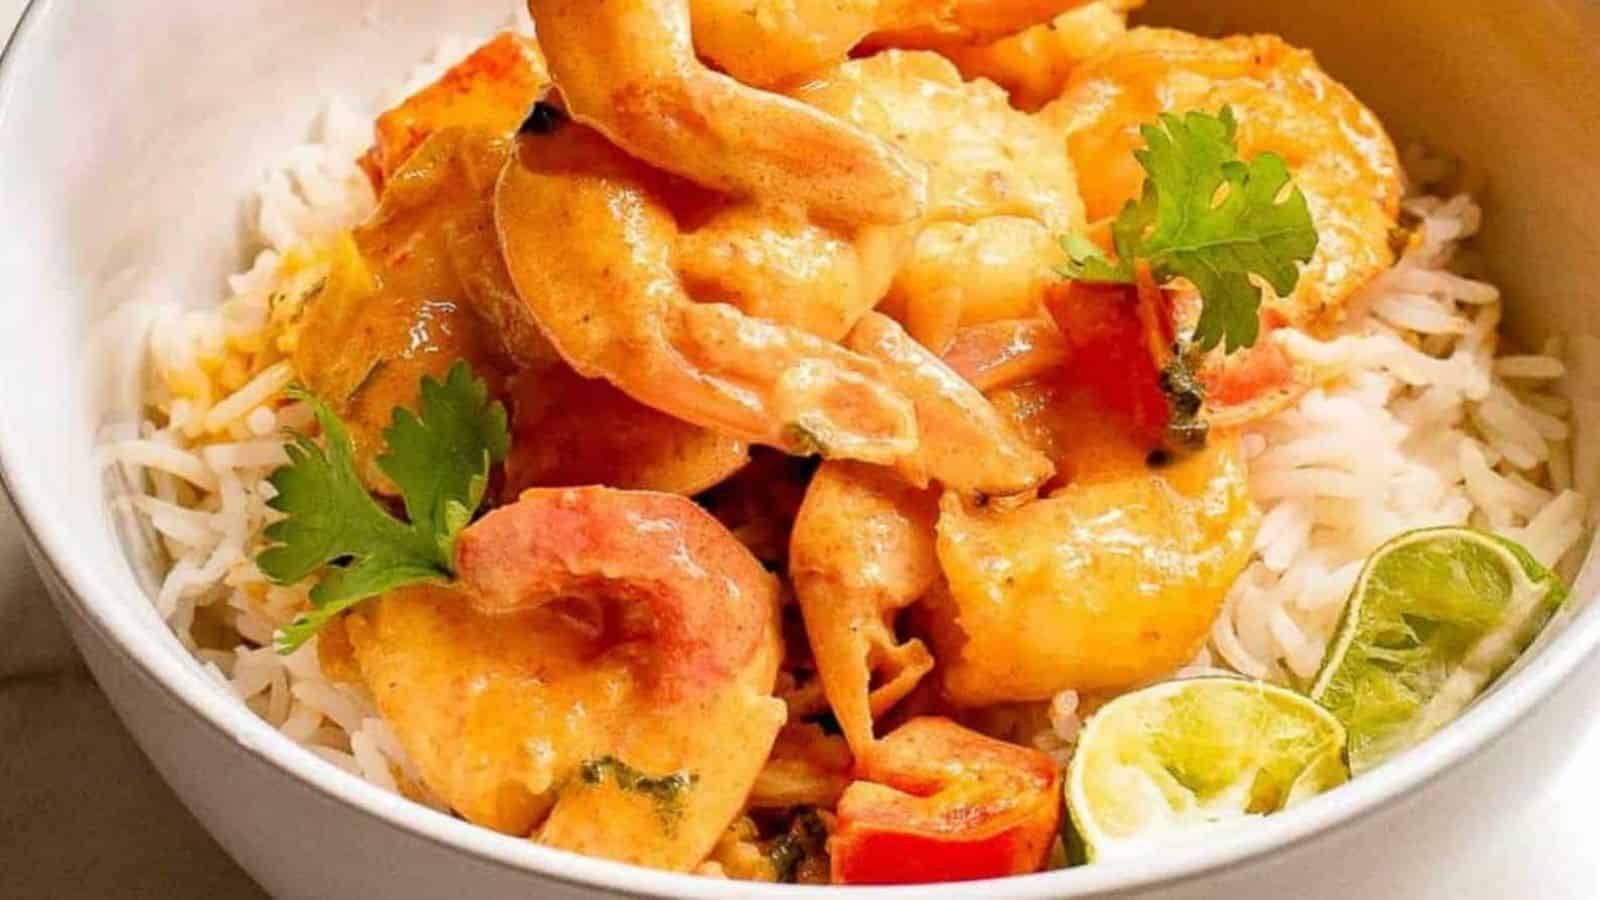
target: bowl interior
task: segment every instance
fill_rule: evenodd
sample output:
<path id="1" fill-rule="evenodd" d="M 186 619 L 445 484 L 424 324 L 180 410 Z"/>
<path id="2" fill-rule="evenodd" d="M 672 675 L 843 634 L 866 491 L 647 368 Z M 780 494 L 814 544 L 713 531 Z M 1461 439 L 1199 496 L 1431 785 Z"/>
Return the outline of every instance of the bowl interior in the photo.
<path id="1" fill-rule="evenodd" d="M 147 602 L 157 563 L 119 538 L 93 449 L 100 427 L 137 415 L 138 303 L 177 301 L 194 307 L 218 302 L 247 254 L 240 203 L 271 165 L 307 136 L 325 102 L 338 95 L 364 101 L 395 83 L 448 34 L 483 34 L 511 19 L 512 4 L 417 0 L 340 0 L 288 6 L 263 0 L 91 4 L 38 0 L 0 83 L 0 207 L 8 221 L 0 258 L 9 297 L 0 306 L 0 466 L 26 520 L 86 616 L 141 660 L 165 660 L 154 668 L 183 697 L 222 693 L 189 658 Z M 1486 176 L 1486 258 L 1509 297 L 1510 328 L 1525 343 L 1565 334 L 1579 347 L 1567 388 L 1577 404 L 1579 483 L 1594 495 L 1600 400 L 1600 353 L 1582 349 L 1600 330 L 1588 308 L 1587 260 L 1600 239 L 1600 185 L 1589 165 L 1597 146 L 1591 124 L 1600 113 L 1600 62 L 1585 39 L 1600 27 L 1600 7 L 1588 3 L 1421 0 L 1394 4 L 1286 4 L 1240 0 L 1153 2 L 1148 20 L 1181 23 L 1204 31 L 1269 30 L 1318 49 L 1329 68 L 1377 108 L 1397 134 L 1457 153 Z M 1593 595 L 1600 571 L 1589 565 L 1580 579 L 1578 599 Z M 216 724 L 244 734 L 253 728 L 241 715 Z M 1390 790 L 1406 785 L 1403 760 L 1388 777 Z"/>

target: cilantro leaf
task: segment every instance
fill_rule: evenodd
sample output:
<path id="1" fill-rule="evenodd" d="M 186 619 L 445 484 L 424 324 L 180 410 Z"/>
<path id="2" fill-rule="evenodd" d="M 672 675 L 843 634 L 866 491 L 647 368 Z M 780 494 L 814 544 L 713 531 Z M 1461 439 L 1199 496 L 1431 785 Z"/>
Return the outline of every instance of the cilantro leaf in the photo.
<path id="1" fill-rule="evenodd" d="M 302 391 L 295 396 L 311 403 L 325 440 L 322 447 L 306 435 L 297 435 L 286 449 L 290 461 L 270 478 L 276 493 L 269 506 L 287 516 L 265 530 L 270 545 L 256 557 L 261 571 L 276 584 L 293 584 L 323 572 L 310 594 L 311 608 L 278 634 L 275 643 L 281 653 L 291 653 L 339 614 L 366 599 L 409 584 L 448 582 L 453 576 L 454 544 L 483 499 L 491 463 L 505 459 L 510 440 L 504 407 L 490 399 L 486 384 L 473 376 L 465 361 L 456 363 L 442 383 L 426 376 L 421 384 L 420 415 L 398 408 L 384 436 L 388 449 L 377 463 L 400 488 L 410 522 L 396 518 L 366 490 L 355 470 L 353 445 L 342 422 L 325 404 Z"/>
<path id="2" fill-rule="evenodd" d="M 1060 275 L 1071 280 L 1101 283 L 1133 283 L 1135 275 L 1131 259 L 1113 263 L 1098 246 L 1082 234 L 1070 233 L 1061 239 L 1061 247 L 1068 257 L 1068 262 L 1057 270 Z"/>
<path id="3" fill-rule="evenodd" d="M 420 416 L 402 407 L 396 408 L 385 436 L 388 450 L 376 460 L 379 468 L 401 489 L 407 515 L 414 527 L 447 540 L 439 549 L 448 561 L 454 537 L 466 524 L 483 499 L 490 463 L 502 461 L 509 451 L 510 439 L 505 408 L 490 398 L 486 383 L 475 378 L 465 362 L 455 364 L 442 384 L 428 377 L 422 381 L 419 404 Z"/>
<path id="4" fill-rule="evenodd" d="M 1293 185 L 1287 163 L 1277 154 L 1263 153 L 1247 163 L 1239 158 L 1237 144 L 1238 123 L 1231 107 L 1224 107 L 1218 116 L 1196 111 L 1183 116 L 1167 114 L 1141 130 L 1147 146 L 1134 155 L 1148 175 L 1141 197 L 1124 207 L 1111 229 L 1119 262 L 1112 264 L 1088 242 L 1078 237 L 1065 245 L 1071 260 L 1063 272 L 1081 280 L 1119 283 L 1132 282 L 1134 261 L 1144 260 L 1160 283 L 1183 277 L 1195 285 L 1205 302 L 1193 340 L 1206 350 L 1225 344 L 1228 351 L 1253 345 L 1259 335 L 1260 289 L 1251 276 L 1265 281 L 1280 297 L 1292 293 L 1300 279 L 1299 264 L 1310 261 L 1318 246 L 1318 237 L 1305 195 Z"/>

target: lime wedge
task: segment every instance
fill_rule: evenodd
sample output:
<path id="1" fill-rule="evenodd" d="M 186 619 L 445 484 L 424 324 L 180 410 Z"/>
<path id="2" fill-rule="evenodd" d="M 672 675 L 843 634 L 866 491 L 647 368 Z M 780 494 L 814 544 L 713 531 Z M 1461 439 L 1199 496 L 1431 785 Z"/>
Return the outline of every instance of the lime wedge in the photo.
<path id="1" fill-rule="evenodd" d="M 1120 697 L 1100 709 L 1085 726 L 1067 776 L 1067 803 L 1074 834 L 1069 836 L 1069 850 L 1081 861 L 1134 856 L 1215 832 L 1278 811 L 1348 780 L 1344 757 L 1345 729 L 1330 713 L 1300 694 L 1262 683 L 1227 677 L 1207 677 L 1164 683 Z"/>
<path id="2" fill-rule="evenodd" d="M 1465 528 L 1450 527 L 1409 532 L 1380 547 L 1367 563 L 1354 588 L 1338 630 L 1309 693 L 1344 723 L 1350 735 L 1349 755 L 1354 773 L 1364 772 L 1431 735 L 1453 720 L 1526 649 L 1567 596 L 1565 586 L 1518 545 L 1496 536 Z"/>

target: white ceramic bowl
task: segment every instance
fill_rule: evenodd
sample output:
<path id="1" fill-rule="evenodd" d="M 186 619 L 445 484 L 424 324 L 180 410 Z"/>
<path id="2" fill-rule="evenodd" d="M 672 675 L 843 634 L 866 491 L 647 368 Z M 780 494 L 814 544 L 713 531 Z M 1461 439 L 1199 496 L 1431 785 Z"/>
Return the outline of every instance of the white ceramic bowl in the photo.
<path id="1" fill-rule="evenodd" d="M 477 829 L 371 788 L 293 746 L 206 679 L 154 613 L 145 595 L 153 573 L 128 559 L 108 522 L 106 495 L 91 458 L 96 426 L 108 415 L 126 414 L 137 384 L 112 309 L 122 301 L 181 297 L 208 303 L 239 258 L 238 202 L 270 161 L 299 139 L 325 98 L 390 85 L 445 33 L 485 32 L 506 17 L 503 0 L 326 0 L 291 4 L 269 0 L 125 0 L 115 3 L 36 0 L 0 70 L 0 412 L 0 468 L 30 532 L 34 553 L 95 675 L 157 768 L 224 845 L 269 891 L 284 897 L 585 897 L 618 892 L 668 896 L 747 897 L 824 893 L 690 879 L 581 858 Z M 1402 138 L 1427 138 L 1489 172 L 1487 244 L 1498 279 L 1510 290 L 1511 329 L 1525 337 L 1600 332 L 1589 302 L 1600 196 L 1591 166 L 1600 155 L 1599 5 L 1572 0 L 1392 0 L 1386 3 L 1300 4 L 1230 0 L 1185 4 L 1155 0 L 1156 14 L 1202 27 L 1275 29 L 1318 49 L 1329 66 L 1375 105 Z M 1591 567 L 1579 584 L 1576 609 L 1536 656 L 1446 732 L 1372 775 L 1237 835 L 1151 858 L 983 885 L 882 891 L 904 897 L 1325 897 L 1419 895 L 1451 843 L 1505 815 L 1554 770 L 1592 709 L 1593 651 L 1600 642 L 1600 609 L 1587 604 L 1600 574 Z M 1594 395 L 1598 360 L 1581 360 L 1571 389 Z"/>

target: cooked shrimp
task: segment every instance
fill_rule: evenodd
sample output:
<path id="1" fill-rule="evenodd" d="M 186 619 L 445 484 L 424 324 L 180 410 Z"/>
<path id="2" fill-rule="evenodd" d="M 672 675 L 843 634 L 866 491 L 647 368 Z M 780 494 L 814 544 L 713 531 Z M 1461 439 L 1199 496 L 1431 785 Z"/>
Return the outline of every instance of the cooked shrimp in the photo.
<path id="1" fill-rule="evenodd" d="M 885 315 L 870 312 L 846 338 L 846 347 L 884 364 L 886 379 L 914 401 L 919 437 L 917 450 L 895 462 L 902 474 L 915 484 L 924 485 L 931 479 L 966 495 L 1010 497 L 1033 490 L 1054 475 L 1052 462 L 1020 438 L 979 391 Z"/>
<path id="2" fill-rule="evenodd" d="M 754 809 L 792 809 L 806 806 L 831 810 L 850 782 L 854 759 L 845 740 L 835 734 L 828 734 L 817 724 L 800 722 L 787 725 L 779 734 L 771 755 L 752 789 L 748 805 Z"/>
<path id="3" fill-rule="evenodd" d="M 964 82 L 952 63 L 934 53 L 891 51 L 840 65 L 807 82 L 794 95 L 896 145 L 930 172 L 927 209 L 910 256 L 901 268 L 883 308 L 903 321 L 916 339 L 939 353 L 961 325 L 1039 314 L 1045 287 L 1059 279 L 1051 268 L 1062 262 L 1059 235 L 1083 227 L 1084 217 L 1071 162 L 1058 130 L 1011 107 L 1002 91 L 987 82 Z"/>
<path id="4" fill-rule="evenodd" d="M 745 84 L 769 87 L 787 85 L 842 61 L 863 41 L 873 46 L 908 46 L 992 40 L 1041 22 L 1086 0 L 862 0 L 691 0 L 694 43 L 700 54 Z"/>
<path id="5" fill-rule="evenodd" d="M 907 228 L 886 226 L 851 229 L 825 226 L 809 221 L 797 211 L 768 205 L 740 204 L 718 207 L 704 222 L 681 236 L 676 251 L 676 266 L 687 290 L 699 299 L 727 303 L 754 317 L 780 322 L 833 342 L 843 338 L 864 314 L 879 304 L 909 248 Z"/>
<path id="6" fill-rule="evenodd" d="M 1071 160 L 1059 145 L 1059 132 L 1053 126 L 1010 108 L 1003 93 L 989 83 L 963 81 L 955 66 L 934 52 L 890 51 L 863 59 L 849 61 L 818 75 L 794 91 L 795 97 L 890 143 L 928 168 L 929 176 L 925 221 L 973 222 L 995 216 L 1015 216 L 1057 228 L 1082 223 L 1083 213 Z"/>
<path id="7" fill-rule="evenodd" d="M 328 273 L 303 310 L 296 327 L 292 361 L 300 378 L 349 423 L 360 470 L 369 484 L 385 490 L 389 483 L 373 464 L 395 408 L 414 406 L 419 380 L 425 376 L 442 377 L 457 360 L 465 359 L 498 386 L 503 376 L 518 364 L 547 365 L 557 357 L 511 288 L 493 230 L 492 188 L 510 144 L 486 131 L 450 127 L 431 136 L 394 172 L 377 212 L 348 239 L 336 241 L 321 254 Z"/>
<path id="8" fill-rule="evenodd" d="M 506 466 L 503 496 L 513 500 L 529 487 L 573 487 L 600 484 L 622 489 L 663 492 L 691 496 L 716 486 L 744 467 L 750 458 L 746 443 L 675 418 L 638 402 L 603 380 L 584 379 L 562 364 L 519 372 L 508 385 L 514 439 Z"/>
<path id="9" fill-rule="evenodd" d="M 493 187 L 511 149 L 509 140 L 549 82 L 537 47 L 529 38 L 500 34 L 455 67 L 377 119 L 378 143 L 362 161 L 383 197 L 378 213 L 355 234 L 359 248 L 378 267 L 371 288 L 358 289 L 363 274 L 352 269 L 358 258 L 335 267 L 323 287 L 327 298 L 308 312 L 296 366 L 315 391 L 347 413 L 365 467 L 379 484 L 383 481 L 369 461 L 395 405 L 411 403 L 420 374 L 440 375 L 457 359 L 469 359 L 479 372 L 516 367 L 510 395 L 518 435 L 536 431 L 537 438 L 515 441 L 504 490 L 512 499 L 525 488 L 592 484 L 690 494 L 715 485 L 744 465 L 748 450 L 742 442 L 667 416 L 635 401 L 603 382 L 581 379 L 561 362 L 511 284 L 494 225 Z M 345 404 L 352 379 L 363 379 L 363 399 L 352 407 Z M 387 337 L 376 342 L 352 336 L 356 326 Z M 366 296 L 381 283 L 384 295 L 374 302 Z"/>
<path id="10" fill-rule="evenodd" d="M 901 319 L 912 336 L 937 352 L 946 352 L 962 328 L 991 322 L 1039 316 L 1049 286 L 1060 279 L 1053 267 L 1062 257 L 1057 233 L 1037 221 L 1013 217 L 995 217 L 968 224 L 949 222 L 930 224 L 918 237 L 914 252 L 897 274 L 884 308 Z"/>
<path id="11" fill-rule="evenodd" d="M 508 262 L 519 292 L 556 347 L 580 375 L 605 378 L 636 399 L 680 418 L 742 440 L 805 454 L 899 466 L 915 479 L 933 479 L 964 493 L 1014 494 L 1028 490 L 1049 476 L 1049 463 L 1010 435 L 983 397 L 889 321 L 869 314 L 854 326 L 843 347 L 786 324 L 745 315 L 727 304 L 695 302 L 672 265 L 682 233 L 665 200 L 674 186 L 581 125 L 566 122 L 549 134 L 524 136 L 521 151 L 502 175 L 497 214 Z"/>
<path id="12" fill-rule="evenodd" d="M 1078 9 L 1064 13 L 1053 20 L 987 44 L 958 43 L 939 47 L 939 51 L 957 65 L 965 77 L 987 79 L 1006 89 L 1014 106 L 1027 111 L 1037 110 L 1060 96 L 1074 68 L 1127 31 L 1127 11 L 1142 5 L 1143 0 L 1097 0 Z"/>
<path id="13" fill-rule="evenodd" d="M 1234 441 L 1214 437 L 1211 446 L 1164 469 L 1147 469 L 1143 447 L 1129 444 L 1090 409 L 1065 406 L 1037 397 L 1017 403 L 1018 414 L 1052 417 L 1034 426 L 1056 445 L 1072 482 L 1047 498 L 1012 509 L 976 509 L 952 494 L 943 499 L 937 552 L 948 583 L 948 595 L 930 595 L 928 620 L 949 699 L 964 705 L 1047 699 L 1063 690 L 1098 691 L 1127 689 L 1169 674 L 1192 658 L 1204 641 L 1227 592 L 1249 558 L 1259 518 L 1248 496 L 1244 464 Z"/>
<path id="14" fill-rule="evenodd" d="M 814 476 L 792 533 L 789 569 L 819 673 L 832 710 L 850 746 L 859 755 L 875 741 L 873 721 L 906 696 L 933 667 L 934 658 L 920 639 L 902 640 L 895 633 L 895 615 L 922 597 L 940 578 L 933 527 L 938 514 L 938 492 L 915 489 L 886 469 L 847 463 L 826 463 Z"/>
<path id="15" fill-rule="evenodd" d="M 920 437 L 918 457 L 900 462 L 901 479 L 885 469 L 841 463 L 826 463 L 813 478 L 790 538 L 790 570 L 824 690 L 852 749 L 861 754 L 874 741 L 873 720 L 907 696 L 930 670 L 933 660 L 920 640 L 899 641 L 894 628 L 896 614 L 923 596 L 940 577 L 933 533 L 937 493 L 917 488 L 934 476 L 946 486 L 968 495 L 1013 496 L 1035 489 L 1054 475 L 1052 462 L 1028 445 L 972 386 L 886 317 L 874 313 L 866 316 L 846 341 L 848 346 L 885 363 L 890 378 L 916 400 Z"/>
<path id="16" fill-rule="evenodd" d="M 485 323 L 500 356 L 519 367 L 544 366 L 559 358 L 517 296 L 500 250 L 494 219 L 493 196 L 498 175 L 511 151 L 510 139 L 489 128 L 451 126 L 432 134 L 391 177 L 377 212 L 354 233 L 363 255 L 376 270 L 386 292 L 433 300 L 450 297 L 466 305 Z"/>
<path id="17" fill-rule="evenodd" d="M 750 88 L 701 64 L 691 41 L 690 0 L 528 0 L 556 84 L 573 116 L 598 130 L 635 158 L 711 189 L 738 197 L 795 203 L 825 219 L 853 224 L 891 224 L 910 220 L 920 212 L 924 195 L 923 172 L 886 144 L 845 123 L 782 96 Z"/>
<path id="18" fill-rule="evenodd" d="M 1133 155 L 1143 142 L 1138 128 L 1163 112 L 1212 111 L 1231 105 L 1239 120 L 1238 148 L 1246 158 L 1269 150 L 1283 156 L 1308 201 L 1321 243 L 1292 296 L 1268 302 L 1266 309 L 1296 327 L 1314 329 L 1339 322 L 1351 295 L 1393 262 L 1391 238 L 1402 193 L 1402 174 L 1393 144 L 1372 112 L 1318 67 L 1312 55 L 1269 35 L 1212 40 L 1174 31 L 1136 28 L 1075 70 L 1065 94 L 1044 113 L 1065 126 L 1091 222 L 1111 217 L 1140 192 L 1145 177 Z"/>
<path id="19" fill-rule="evenodd" d="M 946 364 L 981 391 L 988 393 L 1033 379 L 1060 366 L 1067 359 L 1068 349 L 1065 340 L 1053 323 L 1042 317 L 990 322 L 962 329 L 944 354 Z"/>
<path id="20" fill-rule="evenodd" d="M 396 591 L 352 614 L 347 627 L 356 660 L 383 713 L 430 788 L 470 821 L 564 849 L 662 868 L 687 870 L 703 859 L 742 806 L 786 717 L 782 703 L 771 696 L 780 653 L 776 583 L 727 531 L 691 502 L 678 496 L 595 489 L 532 492 L 467 529 L 458 548 L 459 587 Z"/>
<path id="21" fill-rule="evenodd" d="M 640 401 L 691 422 L 757 444 L 888 464 L 914 453 L 918 442 L 912 401 L 885 384 L 881 365 L 803 331 L 750 317 L 725 304 L 694 302 L 672 266 L 680 228 L 663 200 L 672 185 L 581 124 L 565 123 L 548 134 L 527 136 L 502 176 L 496 203 L 502 243 L 517 291 L 568 363 L 584 377 L 603 377 Z"/>

